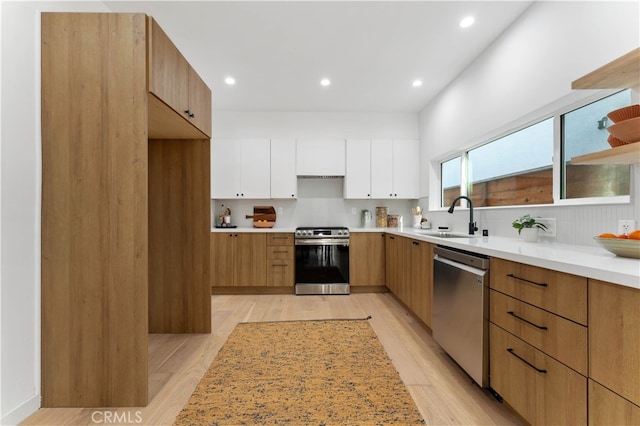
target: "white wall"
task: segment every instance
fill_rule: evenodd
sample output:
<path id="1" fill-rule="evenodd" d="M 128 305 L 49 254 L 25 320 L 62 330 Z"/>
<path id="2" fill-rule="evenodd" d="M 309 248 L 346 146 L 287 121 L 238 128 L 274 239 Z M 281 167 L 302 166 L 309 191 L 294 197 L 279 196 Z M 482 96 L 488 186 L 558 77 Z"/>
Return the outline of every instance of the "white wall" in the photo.
<path id="1" fill-rule="evenodd" d="M 2 142 L 0 160 L 1 210 L 0 227 L 1 231 L 0 268 L 1 299 L 0 364 L 0 424 L 15 424 L 40 407 L 40 204 L 41 182 L 40 157 L 40 97 L 39 48 L 40 42 L 39 11 L 107 11 L 101 2 L 20 2 L 4 1 L 1 5 L 1 41 L 2 85 L 0 138 Z"/>
<path id="2" fill-rule="evenodd" d="M 418 113 L 287 112 L 247 112 L 213 111 L 213 130 L 216 138 L 346 139 L 368 139 L 419 139 Z M 391 214 L 399 214 L 404 216 L 405 223 L 409 223 L 411 208 L 416 205 L 416 201 L 380 200 L 343 200 L 343 179 L 298 179 L 298 200 L 215 200 L 212 204 L 212 215 L 216 216 L 224 210 L 222 206 L 231 208 L 233 223 L 242 226 L 250 226 L 252 221 L 244 216 L 253 214 L 253 205 L 269 205 L 282 208 L 283 213 L 278 215 L 275 227 L 284 228 L 293 228 L 297 226 L 344 226 L 355 227 L 360 226 L 360 211 L 365 208 L 375 213 L 375 206 L 388 206 Z M 352 208 L 356 208 L 356 214 L 352 214 Z"/>
<path id="3" fill-rule="evenodd" d="M 420 112 L 421 166 L 421 195 L 426 198 L 429 193 L 429 174 L 426 166 L 432 160 L 485 141 L 499 133 L 526 123 L 559 104 L 565 104 L 593 95 L 595 91 L 571 91 L 571 81 L 640 46 L 639 2 L 579 2 L 536 2 L 491 46 L 433 101 Z M 617 228 L 617 219 L 636 219 L 640 225 L 637 191 L 640 175 L 636 165 L 633 169 L 634 188 L 631 195 L 636 205 L 526 208 L 522 209 L 485 209 L 480 215 L 494 235 L 514 236 L 510 222 L 524 212 L 567 219 L 559 220 L 557 241 L 575 244 L 593 244 L 594 229 L 600 229 L 597 233 Z M 446 213 L 430 212 L 435 221 L 454 223 L 465 212 L 455 213 L 456 219 Z M 461 217 L 460 230 L 464 230 L 468 220 Z M 428 207 L 428 200 L 424 198 L 420 201 L 424 208 Z"/>

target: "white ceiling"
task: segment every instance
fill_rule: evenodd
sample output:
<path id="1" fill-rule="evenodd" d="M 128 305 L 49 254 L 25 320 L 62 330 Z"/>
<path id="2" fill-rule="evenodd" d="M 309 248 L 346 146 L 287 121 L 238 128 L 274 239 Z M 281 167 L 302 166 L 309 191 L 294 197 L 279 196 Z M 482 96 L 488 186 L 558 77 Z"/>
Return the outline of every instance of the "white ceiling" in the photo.
<path id="1" fill-rule="evenodd" d="M 213 91 L 213 110 L 260 111 L 307 111 L 418 112 L 502 33 L 530 5 L 531 1 L 315 1 L 192 1 L 103 1 L 110 10 L 120 12 L 143 12 L 153 16 Z M 459 28 L 458 21 L 468 14 L 476 17 L 476 24 L 466 29 Z M 233 75 L 237 82 L 234 86 L 225 85 L 224 77 Z M 323 88 L 318 82 L 325 76 L 331 79 L 331 85 Z M 411 84 L 414 79 L 421 79 L 424 85 L 415 89 Z"/>

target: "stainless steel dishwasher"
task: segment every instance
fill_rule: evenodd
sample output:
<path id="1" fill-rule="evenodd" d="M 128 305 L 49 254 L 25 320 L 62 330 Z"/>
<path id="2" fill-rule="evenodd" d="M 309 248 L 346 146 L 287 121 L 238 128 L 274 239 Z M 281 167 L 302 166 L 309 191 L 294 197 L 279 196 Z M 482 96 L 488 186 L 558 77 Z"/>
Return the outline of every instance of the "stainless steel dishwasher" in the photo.
<path id="1" fill-rule="evenodd" d="M 434 277 L 432 323 L 433 338 L 479 386 L 488 388 L 488 313 L 489 257 L 449 247 L 437 246 L 434 250 Z"/>

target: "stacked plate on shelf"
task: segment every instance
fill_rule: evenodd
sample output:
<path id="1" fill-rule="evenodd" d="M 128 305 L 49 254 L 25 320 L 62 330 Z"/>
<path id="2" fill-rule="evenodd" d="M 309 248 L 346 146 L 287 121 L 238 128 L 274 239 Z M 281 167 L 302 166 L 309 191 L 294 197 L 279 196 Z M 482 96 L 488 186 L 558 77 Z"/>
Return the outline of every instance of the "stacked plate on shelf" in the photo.
<path id="1" fill-rule="evenodd" d="M 606 116 L 615 123 L 606 128 L 610 134 L 608 141 L 611 147 L 619 146 L 640 141 L 640 104 L 635 104 L 609 112 Z"/>

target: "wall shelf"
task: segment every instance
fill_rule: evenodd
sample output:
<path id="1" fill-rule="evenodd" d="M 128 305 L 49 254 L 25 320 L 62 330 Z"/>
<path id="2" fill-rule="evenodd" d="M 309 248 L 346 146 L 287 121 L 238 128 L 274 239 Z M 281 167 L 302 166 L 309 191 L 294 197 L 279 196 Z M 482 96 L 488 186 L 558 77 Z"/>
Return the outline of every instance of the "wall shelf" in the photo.
<path id="1" fill-rule="evenodd" d="M 640 83 L 640 48 L 636 48 L 630 52 L 595 70 L 572 82 L 572 90 L 587 89 L 617 89 L 637 87 Z"/>
<path id="2" fill-rule="evenodd" d="M 640 142 L 620 146 L 613 148 L 574 157 L 571 160 L 571 164 L 578 165 L 611 164 L 628 164 L 628 165 L 640 163 Z"/>

